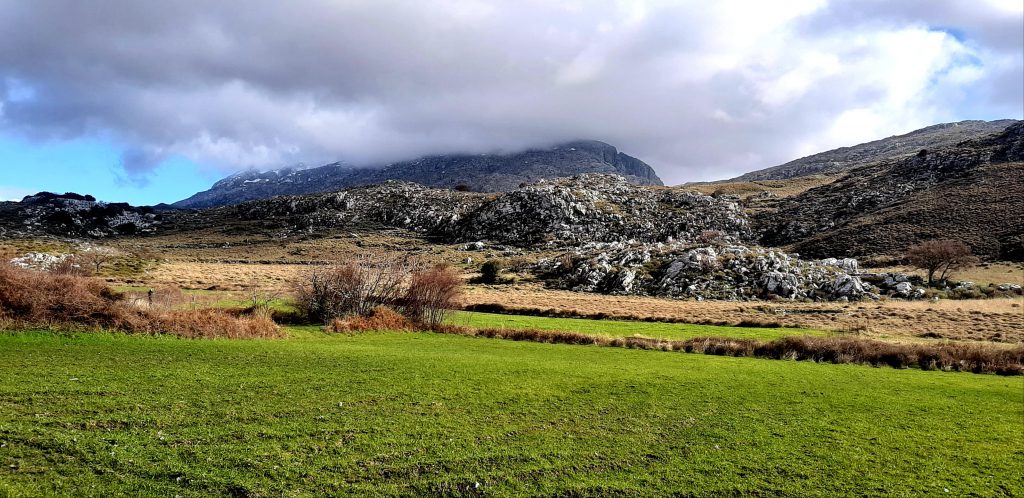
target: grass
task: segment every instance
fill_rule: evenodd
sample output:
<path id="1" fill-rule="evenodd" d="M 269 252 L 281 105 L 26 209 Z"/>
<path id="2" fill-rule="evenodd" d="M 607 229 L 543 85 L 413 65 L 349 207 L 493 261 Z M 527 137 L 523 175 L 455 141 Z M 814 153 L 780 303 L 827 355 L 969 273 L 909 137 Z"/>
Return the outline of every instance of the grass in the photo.
<path id="1" fill-rule="evenodd" d="M 554 330 L 620 337 L 639 336 L 662 339 L 679 340 L 707 336 L 769 340 L 796 335 L 825 335 L 829 333 L 808 329 L 717 326 L 669 323 L 542 317 L 472 312 L 461 311 L 453 314 L 449 321 L 451 324 L 479 328 L 500 328 Z"/>
<path id="2" fill-rule="evenodd" d="M 1015 495 L 1024 493 L 1021 441 L 1024 436 L 1024 379 L 947 373 L 492 340 L 435 334 L 383 333 L 331 336 L 303 327 L 289 339 L 273 341 L 197 340 L 94 334 L 13 333 L 0 338 L 0 495 L 31 496 L 54 494 L 131 495 L 525 495 L 548 494 L 577 495 L 893 495 Z"/>

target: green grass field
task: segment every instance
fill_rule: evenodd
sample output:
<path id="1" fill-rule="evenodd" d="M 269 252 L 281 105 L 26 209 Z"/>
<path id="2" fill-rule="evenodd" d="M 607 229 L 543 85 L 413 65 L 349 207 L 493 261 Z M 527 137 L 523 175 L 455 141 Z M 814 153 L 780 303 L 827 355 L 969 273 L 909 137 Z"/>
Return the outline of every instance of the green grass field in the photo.
<path id="1" fill-rule="evenodd" d="M 683 340 L 695 337 L 708 336 L 771 340 L 794 335 L 827 335 L 827 332 L 807 329 L 718 326 L 670 323 L 542 317 L 459 311 L 455 313 L 448 321 L 453 324 L 479 328 L 530 328 L 548 330 L 568 331 L 616 337 L 625 337 L 637 335 L 654 338 L 676 340 Z"/>
<path id="2" fill-rule="evenodd" d="M 191 340 L 95 334 L 6 333 L 0 337 L 0 496 L 77 495 L 464 495 L 737 495 L 847 495 L 1010 496 L 1024 494 L 1024 378 L 724 357 L 600 347 L 557 345 L 420 333 L 376 333 L 328 336 L 307 329 L 286 340 Z"/>

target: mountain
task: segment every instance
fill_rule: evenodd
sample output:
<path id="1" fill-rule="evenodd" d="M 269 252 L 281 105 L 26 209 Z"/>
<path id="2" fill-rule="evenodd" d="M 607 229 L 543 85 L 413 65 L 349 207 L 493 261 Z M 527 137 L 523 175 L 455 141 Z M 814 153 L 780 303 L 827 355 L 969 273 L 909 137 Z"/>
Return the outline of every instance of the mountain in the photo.
<path id="1" fill-rule="evenodd" d="M 1003 130 L 1020 121 L 1009 119 L 1004 120 L 988 121 L 973 120 L 933 125 L 902 135 L 882 139 L 850 147 L 845 147 L 824 152 L 791 161 L 784 164 L 744 174 L 727 182 L 770 180 L 778 180 L 815 175 L 835 175 L 858 167 L 914 155 L 924 148 L 928 150 L 952 146 L 964 141 L 980 138 Z"/>
<path id="2" fill-rule="evenodd" d="M 268 172 L 249 171 L 230 176 L 217 182 L 210 189 L 173 204 L 176 208 L 206 208 L 283 195 L 295 195 L 342 190 L 349 187 L 381 183 L 388 180 L 410 181 L 426 186 L 483 192 L 504 192 L 543 179 L 567 177 L 588 173 L 611 173 L 623 176 L 632 183 L 642 185 L 663 185 L 652 168 L 642 161 L 618 151 L 614 146 L 598 141 L 576 141 L 545 149 L 534 149 L 512 154 L 450 155 L 429 156 L 393 164 L 380 168 L 357 168 L 339 163 L 308 169 L 287 168 Z"/>
<path id="3" fill-rule="evenodd" d="M 883 254 L 899 255 L 910 245 L 929 239 L 958 239 L 971 246 L 974 252 L 989 259 L 1024 260 L 1024 122 L 1011 120 L 1011 124 L 999 133 L 948 146 L 920 151 L 908 157 L 896 159 L 880 159 L 852 169 L 839 179 L 787 198 L 771 200 L 773 209 L 762 209 L 752 216 L 763 245 L 784 246 L 808 256 L 857 256 Z"/>

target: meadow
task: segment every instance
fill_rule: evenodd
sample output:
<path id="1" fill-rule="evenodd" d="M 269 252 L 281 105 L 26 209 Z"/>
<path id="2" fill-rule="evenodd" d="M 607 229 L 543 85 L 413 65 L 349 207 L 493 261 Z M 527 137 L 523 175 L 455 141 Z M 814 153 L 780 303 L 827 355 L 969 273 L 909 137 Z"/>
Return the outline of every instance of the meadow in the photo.
<path id="1" fill-rule="evenodd" d="M 1011 496 L 1023 494 L 1024 378 L 683 354 L 667 352 L 508 341 L 426 333 L 370 333 L 329 336 L 309 327 L 289 329 L 289 338 L 277 340 L 202 340 L 95 333 L 8 332 L 0 338 L 0 496 L 34 496 L 55 494 L 184 496 L 357 495 L 695 495 L 946 495 Z"/>

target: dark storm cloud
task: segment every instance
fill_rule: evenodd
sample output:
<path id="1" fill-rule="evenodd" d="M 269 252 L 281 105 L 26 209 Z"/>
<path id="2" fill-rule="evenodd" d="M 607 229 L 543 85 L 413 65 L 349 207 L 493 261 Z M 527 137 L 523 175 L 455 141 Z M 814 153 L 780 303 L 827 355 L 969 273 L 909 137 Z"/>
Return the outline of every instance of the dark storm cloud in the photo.
<path id="1" fill-rule="evenodd" d="M 841 3 L 658 2 L 336 1 L 71 1 L 25 0 L 0 3 L 0 80 L 3 84 L 0 130 L 38 138 L 113 137 L 125 147 L 121 165 L 126 181 L 140 183 L 161 159 L 180 154 L 222 170 L 344 160 L 359 164 L 378 164 L 431 153 L 507 150 L 577 138 L 603 139 L 653 164 L 668 182 L 721 178 L 804 154 L 952 119 L 1021 117 L 1020 7 L 1011 2 L 972 3 L 969 9 L 959 2 Z"/>

